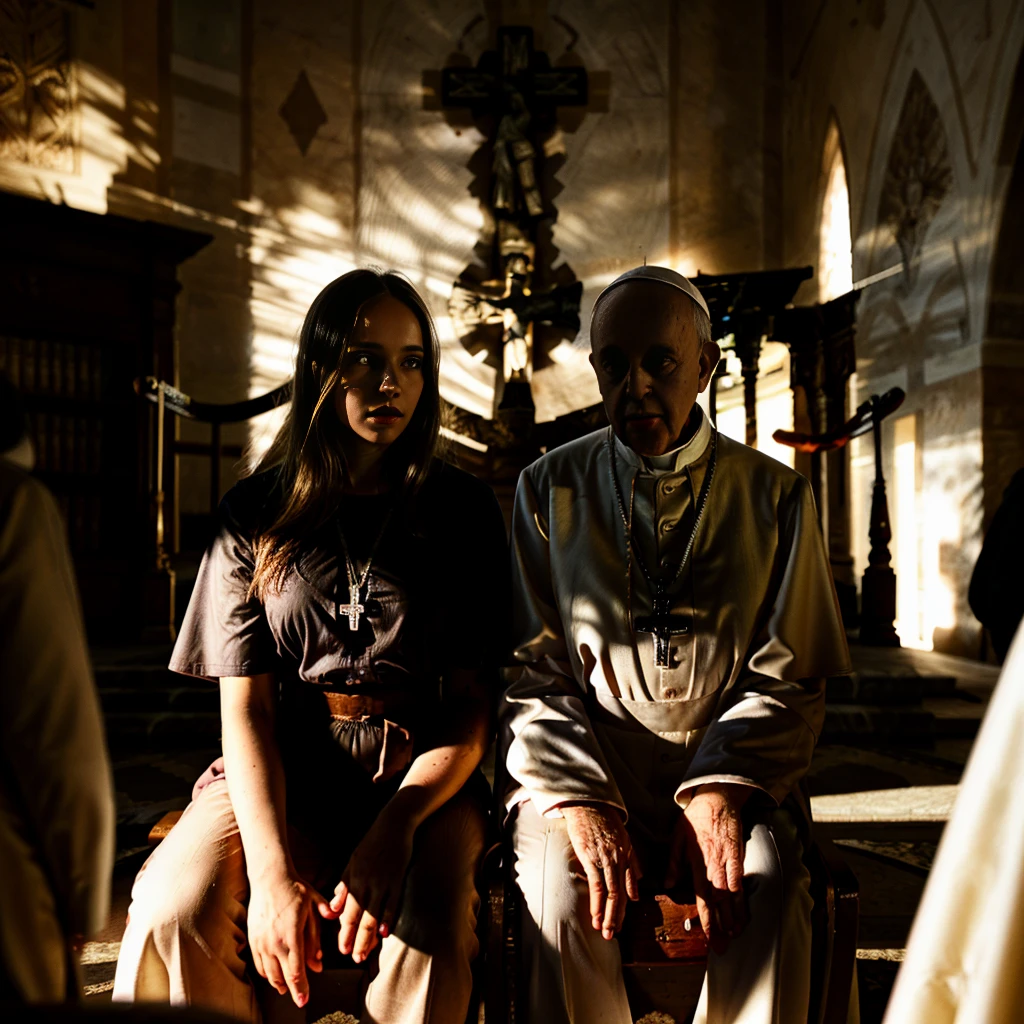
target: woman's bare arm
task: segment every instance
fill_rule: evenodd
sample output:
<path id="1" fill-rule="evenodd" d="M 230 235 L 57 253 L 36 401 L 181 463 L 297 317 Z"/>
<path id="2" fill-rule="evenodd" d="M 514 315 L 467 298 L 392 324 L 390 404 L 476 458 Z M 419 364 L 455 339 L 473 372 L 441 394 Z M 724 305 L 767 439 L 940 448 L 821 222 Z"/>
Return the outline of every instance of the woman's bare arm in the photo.
<path id="1" fill-rule="evenodd" d="M 275 736 L 276 687 L 272 674 L 249 677 L 225 677 L 220 680 L 223 749 L 227 782 L 243 846 L 251 892 L 248 914 L 249 941 L 257 971 L 283 994 L 288 990 L 297 1006 L 303 1007 L 309 998 L 305 967 L 320 971 L 320 951 L 317 919 L 312 906 L 326 910 L 326 901 L 297 875 L 288 847 L 285 805 L 285 781 L 283 767 Z"/>
<path id="2" fill-rule="evenodd" d="M 413 837 L 420 824 L 457 794 L 481 761 L 494 728 L 491 696 L 476 671 L 458 670 L 445 682 L 450 695 L 439 705 L 439 742 L 414 760 L 400 786 L 353 855 L 331 902 L 331 916 L 340 916 L 339 949 L 359 961 L 367 957 L 381 936 L 387 936 L 395 919 L 402 884 L 411 857 Z"/>
<path id="3" fill-rule="evenodd" d="M 388 809 L 407 815 L 416 828 L 459 791 L 479 764 L 489 745 L 494 718 L 491 697 L 476 671 L 459 669 L 445 682 L 450 694 L 441 704 L 438 712 L 440 736 L 438 744 L 418 756 L 412 763 L 398 791 L 389 803 Z"/>
<path id="4" fill-rule="evenodd" d="M 238 822 L 250 881 L 286 875 L 294 871 L 287 845 L 286 830 L 284 772 L 275 737 L 276 684 L 271 674 L 249 677 L 228 677 L 220 679 L 220 698 L 222 725 L 222 742 L 228 786 L 235 815 Z"/>

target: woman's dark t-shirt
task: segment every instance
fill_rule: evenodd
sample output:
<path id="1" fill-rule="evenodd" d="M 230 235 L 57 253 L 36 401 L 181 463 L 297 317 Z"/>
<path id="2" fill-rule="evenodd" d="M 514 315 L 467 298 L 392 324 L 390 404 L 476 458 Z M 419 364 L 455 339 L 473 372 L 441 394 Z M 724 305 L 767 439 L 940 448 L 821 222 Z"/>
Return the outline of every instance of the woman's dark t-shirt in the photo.
<path id="1" fill-rule="evenodd" d="M 384 722 L 332 720 L 319 691 L 335 689 L 369 694 L 399 691 L 412 695 L 416 711 L 411 717 L 417 751 L 431 746 L 432 715 L 443 697 L 445 676 L 456 668 L 479 670 L 498 693 L 498 670 L 508 651 L 510 589 L 506 534 L 500 510 L 491 489 L 460 469 L 438 462 L 418 496 L 412 517 L 396 506 L 392 495 L 343 497 L 335 515 L 303 543 L 280 588 L 269 593 L 264 602 L 249 596 L 256 538 L 274 519 L 282 498 L 275 469 L 243 480 L 228 492 L 221 504 L 219 530 L 203 560 L 169 667 L 176 672 L 211 679 L 272 673 L 280 686 L 278 734 L 289 785 L 289 818 L 296 805 L 292 795 L 297 774 L 308 781 L 327 772 L 332 781 L 365 791 L 384 738 Z M 366 609 L 355 633 L 341 607 L 350 601 L 339 525 L 359 573 L 380 534 L 363 597 Z M 394 784 L 372 788 L 393 791 Z"/>

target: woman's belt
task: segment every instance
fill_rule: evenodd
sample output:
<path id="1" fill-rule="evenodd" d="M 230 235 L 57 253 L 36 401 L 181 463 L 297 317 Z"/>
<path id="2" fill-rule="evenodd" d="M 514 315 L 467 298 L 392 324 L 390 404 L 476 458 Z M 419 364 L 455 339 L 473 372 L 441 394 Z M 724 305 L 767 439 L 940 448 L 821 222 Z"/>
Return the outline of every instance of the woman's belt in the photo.
<path id="1" fill-rule="evenodd" d="M 403 719 L 420 706 L 423 700 L 422 692 L 415 692 L 407 686 L 355 686 L 348 690 L 316 688 L 327 709 L 327 713 L 337 722 L 364 722 L 370 718 Z"/>
<path id="2" fill-rule="evenodd" d="M 332 719 L 342 721 L 365 720 L 376 717 L 390 719 L 407 711 L 418 703 L 407 690 L 395 690 L 379 692 L 353 693 L 346 693 L 329 690 L 321 690 L 321 696 Z"/>
<path id="3" fill-rule="evenodd" d="M 407 767 L 412 762 L 414 739 L 411 729 L 395 720 L 409 721 L 409 713 L 422 705 L 422 697 L 404 688 L 374 687 L 368 692 L 339 692 L 335 690 L 320 690 L 320 696 L 331 719 L 337 722 L 379 720 L 383 727 L 379 755 L 374 765 L 365 765 L 373 774 L 373 782 L 385 782 Z"/>

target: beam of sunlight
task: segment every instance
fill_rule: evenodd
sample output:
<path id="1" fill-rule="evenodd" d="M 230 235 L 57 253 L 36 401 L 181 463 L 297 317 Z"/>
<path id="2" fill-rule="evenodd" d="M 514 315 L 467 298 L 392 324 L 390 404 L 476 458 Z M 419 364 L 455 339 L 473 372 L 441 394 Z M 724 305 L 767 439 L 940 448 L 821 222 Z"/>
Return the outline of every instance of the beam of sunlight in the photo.
<path id="1" fill-rule="evenodd" d="M 897 578 L 897 626 L 903 646 L 932 651 L 936 630 L 949 630 L 963 621 L 963 605 L 970 569 L 977 555 L 980 509 L 976 507 L 981 487 L 981 428 L 947 436 L 931 436 L 928 431 L 929 418 L 925 412 L 923 442 L 911 444 L 908 424 L 897 434 L 894 427 L 883 432 L 883 452 L 889 506 L 894 528 L 890 551 Z M 854 569 L 858 582 L 866 566 L 869 547 L 870 509 L 874 478 L 874 450 L 870 433 L 851 442 L 851 522 Z"/>
<path id="2" fill-rule="evenodd" d="M 829 138 L 825 149 L 833 148 L 831 163 L 829 168 L 820 224 L 818 270 L 819 301 L 826 302 L 850 291 L 853 286 L 853 262 L 850 202 L 846 171 L 836 126 L 834 122 L 830 126 Z"/>
<path id="3" fill-rule="evenodd" d="M 891 789 L 811 796 L 811 807 L 814 820 L 820 822 L 904 822 L 921 821 L 940 822 L 948 819 L 960 787 L 952 785 L 937 785 L 910 786 Z"/>
<path id="4" fill-rule="evenodd" d="M 485 452 L 488 450 L 488 445 L 458 433 L 446 427 L 442 426 L 440 430 L 441 435 L 447 438 L 476 451 Z"/>
<path id="5" fill-rule="evenodd" d="M 920 649 L 931 649 L 930 637 L 926 643 L 923 608 L 928 599 L 921 586 L 920 557 L 920 528 L 918 512 L 918 475 L 917 414 L 898 418 L 894 425 L 893 494 L 894 566 L 898 581 L 896 630 L 902 646 Z"/>
<path id="6" fill-rule="evenodd" d="M 772 435 L 776 429 L 793 430 L 793 394 L 790 388 L 790 356 L 786 344 L 775 342 L 764 342 L 759 360 L 759 372 L 757 386 L 757 449 L 791 468 L 794 464 L 794 449 L 775 442 Z M 745 444 L 746 432 L 746 415 L 741 363 L 733 351 L 727 351 L 724 356 L 727 374 L 718 380 L 716 400 L 718 430 L 733 439 Z"/>

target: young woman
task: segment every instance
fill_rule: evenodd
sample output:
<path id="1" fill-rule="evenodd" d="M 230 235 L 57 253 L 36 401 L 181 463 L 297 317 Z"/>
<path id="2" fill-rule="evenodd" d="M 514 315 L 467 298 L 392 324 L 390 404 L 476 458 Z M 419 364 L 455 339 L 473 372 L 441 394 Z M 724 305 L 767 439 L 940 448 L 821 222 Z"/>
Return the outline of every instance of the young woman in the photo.
<path id="1" fill-rule="evenodd" d="M 470 993 L 477 903 L 473 876 L 484 845 L 487 789 L 477 767 L 490 739 L 497 668 L 504 654 L 508 598 L 506 537 L 500 512 L 489 488 L 439 459 L 438 344 L 428 312 L 411 285 L 398 276 L 360 269 L 337 279 L 317 296 L 302 327 L 290 416 L 259 472 L 234 487 L 222 502 L 219 534 L 206 554 L 171 662 L 174 671 L 220 681 L 224 755 L 195 786 L 192 803 L 137 878 L 115 979 L 114 1000 L 160 1000 L 215 1009 L 243 1019 L 259 1019 L 250 969 L 303 1007 L 308 999 L 307 970 L 321 970 L 320 919 L 339 921 L 339 950 L 361 963 L 379 946 L 379 972 L 366 993 L 364 1021 L 463 1023 Z"/>

